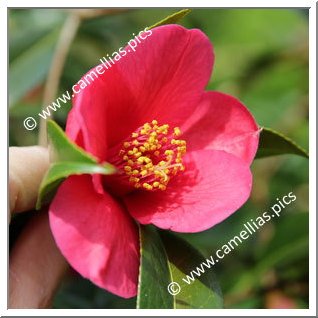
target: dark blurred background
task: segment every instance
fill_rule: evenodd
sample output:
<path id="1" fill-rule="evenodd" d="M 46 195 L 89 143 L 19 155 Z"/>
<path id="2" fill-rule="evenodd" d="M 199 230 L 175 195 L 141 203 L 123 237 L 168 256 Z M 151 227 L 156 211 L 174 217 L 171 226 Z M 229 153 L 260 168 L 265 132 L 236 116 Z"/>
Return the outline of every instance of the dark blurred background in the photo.
<path id="1" fill-rule="evenodd" d="M 307 150 L 309 146 L 308 101 L 308 10 L 284 9 L 195 9 L 180 22 L 186 28 L 199 28 L 210 38 L 215 50 L 215 64 L 208 90 L 216 90 L 236 96 L 249 108 L 259 125 L 276 129 L 294 140 Z M 247 204 L 225 221 L 209 230 L 199 233 L 181 235 L 208 257 L 241 231 L 244 223 L 259 216 L 284 195 L 292 191 L 298 199 L 283 211 L 280 218 L 272 220 L 214 267 L 223 291 L 225 308 L 308 308 L 309 277 L 308 248 L 308 188 L 309 168 L 307 159 L 292 154 L 255 160 L 252 166 L 254 178 L 252 194 Z M 23 126 L 23 120 L 30 115 L 37 118 L 43 104 L 45 82 L 52 65 L 53 54 L 64 23 L 73 10 L 47 9 L 9 9 L 9 146 L 23 146 L 36 144 L 39 130 L 27 131 Z M 87 10 L 83 13 L 87 18 L 82 21 L 68 52 L 55 98 L 71 88 L 87 71 L 98 64 L 101 57 L 116 51 L 141 30 L 177 11 L 176 9 L 138 9 L 121 11 L 103 10 Z M 70 270 L 64 279 L 55 298 L 53 308 L 135 308 L 135 299 L 124 300 L 99 288 Z M 70 101 L 54 114 L 54 118 L 64 129 L 67 115 L 72 106 Z M 14 218 L 10 230 L 12 241 L 28 218 L 23 214 Z"/>

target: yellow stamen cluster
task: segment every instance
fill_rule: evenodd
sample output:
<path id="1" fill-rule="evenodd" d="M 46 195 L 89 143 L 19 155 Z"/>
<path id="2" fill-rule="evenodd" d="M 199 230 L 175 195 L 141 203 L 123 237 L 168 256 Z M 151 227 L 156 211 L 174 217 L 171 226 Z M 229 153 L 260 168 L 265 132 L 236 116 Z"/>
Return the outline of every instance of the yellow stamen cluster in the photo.
<path id="1" fill-rule="evenodd" d="M 182 157 L 186 152 L 186 142 L 183 140 L 176 139 L 181 133 L 179 127 L 174 127 L 172 135 L 169 131 L 169 125 L 158 126 L 158 121 L 154 120 L 150 123 L 146 123 L 135 132 L 131 134 L 131 138 L 123 143 L 123 149 L 119 150 L 119 155 L 122 159 L 124 163 L 123 168 L 124 173 L 129 177 L 129 182 L 132 182 L 136 188 L 142 188 L 148 190 L 165 190 L 168 183 L 172 175 L 176 175 L 178 171 L 184 171 L 185 168 L 182 163 Z"/>

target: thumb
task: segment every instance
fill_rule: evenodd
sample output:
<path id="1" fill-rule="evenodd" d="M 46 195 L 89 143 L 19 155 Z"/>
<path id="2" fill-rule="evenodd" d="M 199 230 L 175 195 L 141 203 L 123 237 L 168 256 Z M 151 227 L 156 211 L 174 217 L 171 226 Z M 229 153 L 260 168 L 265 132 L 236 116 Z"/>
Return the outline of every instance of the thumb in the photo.
<path id="1" fill-rule="evenodd" d="M 42 179 L 43 179 L 44 175 L 49 167 L 49 156 L 48 149 L 40 146 L 33 146 L 29 147 L 9 147 L 9 200 L 10 214 L 29 210 L 34 208 L 36 203 L 38 190 Z"/>

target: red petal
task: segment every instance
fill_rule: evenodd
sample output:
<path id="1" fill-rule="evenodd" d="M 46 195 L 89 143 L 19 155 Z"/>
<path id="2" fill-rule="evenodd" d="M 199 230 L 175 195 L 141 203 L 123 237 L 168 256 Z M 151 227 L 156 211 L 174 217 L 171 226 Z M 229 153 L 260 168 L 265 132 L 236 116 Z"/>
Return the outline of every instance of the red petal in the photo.
<path id="1" fill-rule="evenodd" d="M 74 107 L 69 113 L 67 119 L 67 123 L 66 127 L 65 132 L 71 141 L 76 142 L 76 140 L 80 132 L 81 128 L 76 117 L 76 113 Z"/>
<path id="2" fill-rule="evenodd" d="M 184 161 L 186 169 L 183 174 L 178 174 L 169 183 L 165 191 L 136 191 L 123 199 L 131 215 L 143 224 L 147 224 L 151 223 L 163 229 L 169 229 L 179 232 L 197 232 L 205 230 L 224 220 L 243 205 L 248 198 L 250 194 L 252 183 L 252 176 L 248 164 L 233 155 L 223 151 L 205 150 L 200 151 L 196 151 L 186 155 Z"/>
<path id="3" fill-rule="evenodd" d="M 233 97 L 219 92 L 205 92 L 200 109 L 206 109 L 199 121 L 183 134 L 182 139 L 187 140 L 187 151 L 191 151 L 201 149 L 208 149 L 223 150 L 233 154 L 250 164 L 255 156 L 257 150 L 259 137 L 259 129 L 253 117 L 244 105 L 239 101 Z"/>
<path id="4" fill-rule="evenodd" d="M 79 93 L 74 101 L 74 105 L 82 128 L 85 142 L 86 149 L 97 156 L 102 160 L 106 160 L 104 146 L 114 146 L 130 133 L 146 122 L 155 119 L 161 124 L 180 125 L 188 119 L 201 98 L 202 92 L 209 81 L 214 59 L 212 46 L 208 38 L 200 31 L 195 29 L 189 30 L 177 25 L 167 25 L 150 30 L 153 33 L 139 43 L 134 52 L 128 45 L 125 52 L 131 51 L 124 56 Z"/>
<path id="5" fill-rule="evenodd" d="M 136 295 L 139 266 L 139 243 L 137 226 L 131 218 L 125 213 L 123 209 L 107 192 L 102 195 L 96 193 L 93 188 L 90 176 L 85 175 L 69 177 L 60 187 L 50 207 L 49 211 L 51 228 L 57 244 L 63 254 L 73 268 L 86 278 L 90 279 L 97 285 L 117 295 L 127 298 Z"/>

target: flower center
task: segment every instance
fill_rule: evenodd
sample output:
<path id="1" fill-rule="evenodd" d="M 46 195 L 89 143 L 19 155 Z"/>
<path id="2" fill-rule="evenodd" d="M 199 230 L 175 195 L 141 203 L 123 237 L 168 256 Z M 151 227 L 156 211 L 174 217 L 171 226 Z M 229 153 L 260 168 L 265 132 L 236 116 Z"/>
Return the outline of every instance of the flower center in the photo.
<path id="1" fill-rule="evenodd" d="M 119 153 L 121 163 L 118 167 L 123 173 L 130 183 L 133 183 L 136 188 L 143 188 L 147 190 L 165 190 L 168 183 L 172 176 L 176 175 L 179 171 L 184 171 L 185 168 L 182 163 L 182 157 L 186 152 L 186 142 L 177 138 L 181 133 L 178 127 L 173 128 L 173 133 L 169 132 L 169 125 L 165 125 L 159 126 L 157 121 L 153 120 L 150 125 L 148 122 L 136 130 L 123 144 L 123 146 Z"/>

